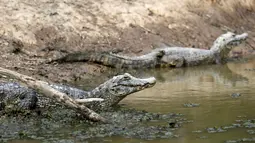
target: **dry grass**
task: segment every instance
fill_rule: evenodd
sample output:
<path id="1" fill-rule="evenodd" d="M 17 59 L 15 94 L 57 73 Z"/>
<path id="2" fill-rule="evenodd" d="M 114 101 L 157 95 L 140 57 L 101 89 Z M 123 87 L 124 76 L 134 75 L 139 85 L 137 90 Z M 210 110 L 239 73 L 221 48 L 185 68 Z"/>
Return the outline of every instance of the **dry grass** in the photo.
<path id="1" fill-rule="evenodd" d="M 225 9 L 226 10 L 234 10 L 233 7 L 234 7 L 238 4 L 240 6 L 246 7 L 247 8 L 251 10 L 254 10 L 255 8 L 255 1 L 253 0 L 192 0 L 194 1 L 187 0 L 197 5 L 198 3 L 202 6 L 210 4 L 208 5 L 214 5 L 214 6 L 216 5 L 221 7 Z"/>
<path id="2" fill-rule="evenodd" d="M 216 4 L 217 7 L 229 15 L 235 16 L 232 18 L 244 18 L 248 15 L 250 15 L 255 12 L 255 1 L 253 0 L 238 0 L 240 1 L 234 0 L 222 0 Z"/>
<path id="3" fill-rule="evenodd" d="M 205 11 L 211 8 L 213 8 L 217 10 L 224 11 L 225 13 L 232 14 L 234 13 L 240 15 L 240 16 L 243 15 L 247 14 L 247 12 L 255 12 L 255 1 L 253 0 L 192 0 L 194 1 L 187 0 L 187 3 L 190 8 L 197 8 L 205 10 Z"/>
<path id="4" fill-rule="evenodd" d="M 251 23 L 255 22 L 255 1 L 253 0 L 196 0 L 192 1 L 188 0 L 187 2 L 187 6 L 190 11 L 195 13 L 199 15 L 200 16 L 204 16 L 208 17 L 210 22 L 214 25 L 220 25 L 218 24 L 228 25 L 228 27 L 231 27 L 235 29 L 238 27 L 244 27 L 246 28 L 242 30 L 252 30 L 253 28 L 250 23 Z"/>

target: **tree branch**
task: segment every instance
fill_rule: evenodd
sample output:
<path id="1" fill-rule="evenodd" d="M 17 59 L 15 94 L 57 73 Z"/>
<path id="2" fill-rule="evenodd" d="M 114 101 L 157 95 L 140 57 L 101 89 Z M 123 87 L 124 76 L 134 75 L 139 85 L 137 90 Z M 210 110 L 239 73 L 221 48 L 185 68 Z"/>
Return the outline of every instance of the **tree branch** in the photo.
<path id="1" fill-rule="evenodd" d="M 74 100 L 78 103 L 84 103 L 95 102 L 97 102 L 95 101 L 100 102 L 105 100 L 101 98 L 89 98 L 87 99 L 76 99 Z"/>
<path id="2" fill-rule="evenodd" d="M 78 100 L 78 102 L 77 102 L 64 93 L 61 92 L 54 89 L 48 85 L 48 83 L 43 81 L 37 80 L 33 78 L 16 72 L 11 70 L 5 69 L 0 67 L 0 74 L 8 76 L 16 79 L 26 84 L 27 86 L 36 90 L 40 93 L 48 97 L 73 109 L 74 109 L 81 114 L 86 118 L 92 121 L 97 121 L 106 122 L 106 119 L 101 116 L 92 110 L 83 105 L 79 104 L 81 101 Z M 84 102 L 84 100 L 82 101 L 83 102 Z"/>

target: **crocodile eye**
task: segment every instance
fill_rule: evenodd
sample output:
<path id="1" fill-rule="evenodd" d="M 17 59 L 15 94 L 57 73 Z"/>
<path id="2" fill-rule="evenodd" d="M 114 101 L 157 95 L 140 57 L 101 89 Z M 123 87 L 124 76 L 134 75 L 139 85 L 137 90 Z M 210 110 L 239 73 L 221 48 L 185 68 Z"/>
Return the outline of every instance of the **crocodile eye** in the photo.
<path id="1" fill-rule="evenodd" d="M 130 80 L 130 77 L 128 76 L 124 76 L 125 81 L 126 80 Z"/>
<path id="2" fill-rule="evenodd" d="M 157 57 L 161 58 L 161 57 L 165 55 L 165 51 L 164 50 L 160 50 L 158 54 L 157 52 Z"/>

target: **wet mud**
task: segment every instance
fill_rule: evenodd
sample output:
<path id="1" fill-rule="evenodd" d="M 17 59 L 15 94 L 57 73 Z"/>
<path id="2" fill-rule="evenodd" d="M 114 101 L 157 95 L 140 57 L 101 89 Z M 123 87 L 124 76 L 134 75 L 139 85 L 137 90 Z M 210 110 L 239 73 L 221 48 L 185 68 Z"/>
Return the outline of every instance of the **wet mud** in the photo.
<path id="1" fill-rule="evenodd" d="M 36 140 L 44 142 L 57 142 L 67 135 L 75 139 L 76 141 L 81 142 L 88 140 L 94 140 L 92 139 L 103 140 L 107 137 L 118 136 L 126 138 L 135 138 L 149 140 L 163 138 L 161 139 L 174 138 L 179 137 L 174 131 L 181 127 L 181 124 L 188 122 L 186 118 L 182 114 L 168 113 L 167 114 L 153 113 L 145 111 L 141 111 L 134 109 L 130 109 L 118 107 L 105 112 L 99 113 L 106 118 L 109 122 L 105 124 L 99 123 L 94 123 L 86 120 L 71 110 L 56 106 L 57 107 L 45 108 L 40 110 L 24 113 L 6 114 L 2 114 L 0 120 L 0 140 L 5 142 L 12 140 L 19 139 Z"/>

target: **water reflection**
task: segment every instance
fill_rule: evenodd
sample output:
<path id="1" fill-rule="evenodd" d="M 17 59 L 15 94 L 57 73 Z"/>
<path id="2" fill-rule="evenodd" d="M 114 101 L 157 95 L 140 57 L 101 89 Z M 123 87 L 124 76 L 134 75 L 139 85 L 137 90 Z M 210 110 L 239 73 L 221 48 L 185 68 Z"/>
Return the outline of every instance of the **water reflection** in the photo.
<path id="1" fill-rule="evenodd" d="M 244 116 L 251 119 L 255 117 L 255 77 L 255 58 L 245 63 L 232 63 L 222 66 L 212 65 L 214 66 L 202 66 L 178 69 L 154 71 L 146 74 L 154 75 L 158 80 L 157 84 L 154 87 L 132 95 L 126 98 L 122 103 L 128 107 L 134 107 L 138 109 L 142 109 L 154 112 L 176 112 L 186 114 L 187 118 L 193 120 L 194 122 L 186 125 L 179 130 L 180 138 L 175 140 L 174 142 L 190 143 L 224 142 L 222 141 L 229 139 L 234 139 L 251 136 L 243 129 L 237 129 L 223 133 L 211 134 L 207 134 L 203 133 L 199 134 L 191 133 L 195 130 L 202 130 L 207 127 L 210 127 L 226 125 L 233 123 L 237 119 L 237 116 Z M 194 103 L 200 103 L 201 107 L 191 108 L 187 108 L 182 105 L 189 102 Z M 239 98 L 232 98 L 230 95 L 237 92 L 243 95 Z M 200 139 L 201 136 L 206 136 L 206 139 Z M 135 73 L 138 75 L 143 75 L 143 73 Z"/>

